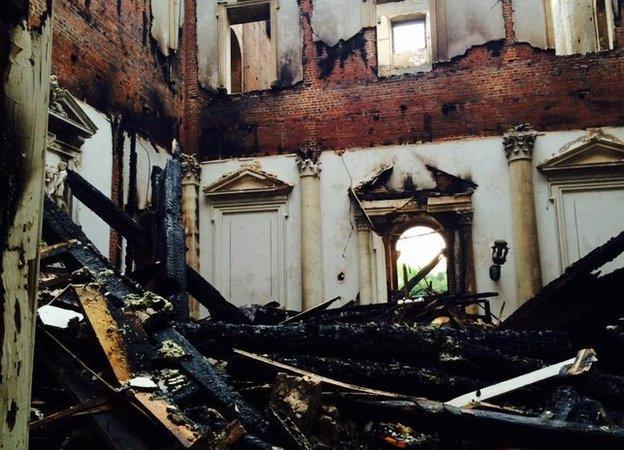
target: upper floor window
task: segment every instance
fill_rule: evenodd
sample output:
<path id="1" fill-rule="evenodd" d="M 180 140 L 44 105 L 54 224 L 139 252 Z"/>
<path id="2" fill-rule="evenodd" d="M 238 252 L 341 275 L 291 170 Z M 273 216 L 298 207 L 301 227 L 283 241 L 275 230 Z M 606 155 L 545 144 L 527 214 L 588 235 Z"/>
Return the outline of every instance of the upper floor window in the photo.
<path id="1" fill-rule="evenodd" d="M 554 46 L 558 55 L 581 54 L 614 49 L 614 15 L 612 2 L 608 0 L 581 0 L 573 2 L 566 0 L 547 0 L 546 10 L 549 45 Z"/>
<path id="2" fill-rule="evenodd" d="M 219 39 L 220 63 L 219 67 L 220 83 L 229 93 L 235 93 L 269 89 L 277 77 L 276 39 L 274 30 L 275 22 L 276 4 L 275 0 L 229 0 L 219 5 L 219 22 L 220 26 Z"/>
<path id="3" fill-rule="evenodd" d="M 377 0 L 376 12 L 377 24 L 377 48 L 379 75 L 384 76 L 430 70 L 435 56 L 438 45 L 436 31 L 434 0 L 403 0 L 397 1 Z"/>
<path id="4" fill-rule="evenodd" d="M 394 53 L 396 54 L 416 52 L 427 48 L 427 39 L 426 20 L 424 17 L 415 20 L 401 21 L 393 23 L 392 28 Z"/>

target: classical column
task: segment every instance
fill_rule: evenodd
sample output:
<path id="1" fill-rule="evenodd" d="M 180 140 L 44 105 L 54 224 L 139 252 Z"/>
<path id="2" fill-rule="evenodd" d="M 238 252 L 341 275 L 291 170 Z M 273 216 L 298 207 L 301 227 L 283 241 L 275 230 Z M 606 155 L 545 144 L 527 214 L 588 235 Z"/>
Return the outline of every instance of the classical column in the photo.
<path id="1" fill-rule="evenodd" d="M 461 292 L 465 294 L 475 294 L 477 290 L 476 287 L 476 276 L 473 245 L 473 234 L 472 230 L 473 218 L 473 211 L 463 211 L 458 213 L 459 233 L 460 242 L 461 262 L 460 266 L 462 271 L 461 278 Z M 469 314 L 478 314 L 479 311 L 477 305 L 468 305 L 465 310 Z"/>
<path id="2" fill-rule="evenodd" d="M 356 218 L 358 253 L 359 283 L 359 294 L 360 304 L 370 304 L 374 302 L 375 297 L 374 292 L 372 270 L 373 258 L 371 244 L 371 231 L 370 226 L 365 217 L 362 217 L 358 214 Z"/>
<path id="3" fill-rule="evenodd" d="M 462 282 L 461 291 L 465 294 L 472 294 L 476 293 L 476 281 L 475 266 L 473 246 L 473 235 L 472 231 L 473 217 L 473 211 L 463 211 L 458 214 L 459 231 L 461 254 L 461 265 L 463 266 L 462 275 Z"/>
<path id="4" fill-rule="evenodd" d="M 321 164 L 311 159 L 297 158 L 297 165 L 300 171 L 301 197 L 301 251 L 302 273 L 302 301 L 303 310 L 308 309 L 324 301 L 323 285 L 324 281 L 323 272 L 322 236 L 320 200 L 320 182 L 319 175 L 321 171 Z"/>
<path id="5" fill-rule="evenodd" d="M 540 259 L 533 184 L 533 174 L 532 157 L 534 145 L 537 134 L 528 124 L 522 124 L 507 131 L 503 137 L 504 149 L 508 161 L 511 186 L 511 200 L 514 238 L 511 249 L 515 256 L 517 292 L 518 301 L 520 305 L 535 294 L 542 287 Z"/>
<path id="6" fill-rule="evenodd" d="M 200 268 L 199 257 L 199 236 L 198 209 L 199 187 L 201 175 L 201 167 L 193 155 L 181 154 L 183 175 L 182 180 L 182 218 L 185 235 L 185 243 L 187 248 L 186 259 L 189 266 L 197 270 Z M 190 297 L 189 304 L 189 310 L 191 317 L 198 319 L 200 314 L 199 303 L 194 299 Z"/>

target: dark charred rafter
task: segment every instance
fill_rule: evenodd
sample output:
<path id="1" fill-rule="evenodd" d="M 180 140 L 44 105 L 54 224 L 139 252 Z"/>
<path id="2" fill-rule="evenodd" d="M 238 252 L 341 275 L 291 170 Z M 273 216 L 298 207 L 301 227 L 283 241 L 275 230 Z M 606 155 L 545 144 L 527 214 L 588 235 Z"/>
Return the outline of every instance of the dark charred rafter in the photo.
<path id="1" fill-rule="evenodd" d="M 121 235 L 147 255 L 152 256 L 152 245 L 149 239 L 150 234 L 109 199 L 101 193 L 75 172 L 71 172 L 68 181 L 73 195 L 107 223 L 112 228 L 118 231 Z M 212 318 L 233 323 L 249 323 L 249 319 L 237 308 L 226 300 L 217 290 L 196 271 L 187 265 L 186 267 L 187 287 L 190 294 L 210 311 Z M 60 210 L 51 201 L 46 200 L 45 204 L 44 237 L 49 244 L 62 242 L 72 239 L 83 241 L 87 239 L 81 229 L 71 221 L 69 217 Z M 152 189 L 157 189 L 155 183 Z"/>

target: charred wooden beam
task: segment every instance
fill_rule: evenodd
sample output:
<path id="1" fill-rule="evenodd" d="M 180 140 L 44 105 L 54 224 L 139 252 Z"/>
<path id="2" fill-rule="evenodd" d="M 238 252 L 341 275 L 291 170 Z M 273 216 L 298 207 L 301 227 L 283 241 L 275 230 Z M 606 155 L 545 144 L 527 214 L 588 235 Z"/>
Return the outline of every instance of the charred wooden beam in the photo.
<path id="1" fill-rule="evenodd" d="M 568 299 L 577 289 L 581 289 L 595 279 L 591 273 L 620 255 L 624 250 L 624 231 L 617 236 L 611 239 L 603 245 L 598 247 L 568 267 L 563 274 L 544 287 L 503 322 L 502 326 L 506 329 L 561 329 L 571 322 L 569 316 L 580 317 L 587 309 L 587 304 L 593 303 L 594 297 L 581 296 L 572 302 Z M 624 271 L 618 276 L 621 281 L 624 277 Z"/>
<path id="2" fill-rule="evenodd" d="M 192 342 L 196 343 L 201 350 L 210 352 L 220 349 L 237 348 L 264 353 L 313 354 L 331 357 L 353 356 L 354 349 L 370 358 L 381 358 L 385 360 L 440 360 L 440 355 L 448 352 L 484 360 L 494 351 L 499 352 L 494 356 L 509 354 L 509 359 L 523 357 L 530 359 L 527 365 L 519 363 L 519 367 L 531 367 L 530 360 L 557 360 L 571 348 L 567 335 L 555 332 L 533 332 L 462 330 L 424 326 L 393 325 L 369 323 L 365 324 L 320 324 L 310 323 L 270 326 L 235 325 L 208 321 L 197 327 L 189 328 L 187 332 Z"/>
<path id="3" fill-rule="evenodd" d="M 107 223 L 112 228 L 118 231 L 121 235 L 148 255 L 152 254 L 151 242 L 145 240 L 149 233 L 123 211 L 112 201 L 100 193 L 78 174 L 73 172 L 71 186 L 78 186 L 76 190 L 72 187 L 72 194 Z M 207 281 L 196 271 L 187 265 L 186 270 L 188 292 L 199 302 L 210 311 L 211 316 L 217 320 L 234 323 L 250 323 L 249 319 L 236 307 L 229 302 Z M 90 242 L 80 227 L 71 221 L 68 215 L 59 209 L 50 199 L 46 197 L 44 211 L 44 238 L 49 245 L 75 239 L 84 243 Z"/>
<path id="4" fill-rule="evenodd" d="M 361 410 L 365 412 L 367 420 L 401 421 L 401 423 L 415 423 L 423 430 L 444 430 L 445 438 L 473 439 L 482 444 L 509 446 L 521 446 L 531 448 L 584 448 L 617 449 L 624 445 L 624 429 L 618 427 L 608 428 L 558 420 L 551 420 L 506 413 L 473 409 L 461 409 L 422 399 L 414 401 L 396 400 L 379 401 L 367 400 L 357 402 Z M 357 407 L 351 411 L 357 413 Z"/>
<path id="5" fill-rule="evenodd" d="M 110 199 L 89 183 L 82 177 L 74 171 L 68 170 L 67 182 L 73 196 L 74 196 L 83 203 L 105 222 L 117 231 L 135 246 L 146 251 L 150 246 L 149 235 L 145 231 L 141 229 L 133 218 L 122 210 Z M 75 238 L 82 240 L 79 236 Z"/>
<path id="6" fill-rule="evenodd" d="M 268 424 L 264 418 L 247 403 L 237 391 L 228 384 L 209 361 L 195 349 L 191 343 L 183 336 L 175 330 L 168 328 L 155 333 L 155 338 L 162 343 L 166 341 L 173 342 L 184 352 L 184 356 L 178 359 L 179 364 L 189 377 L 193 379 L 205 389 L 211 399 L 216 402 L 219 407 L 229 414 L 232 419 L 238 419 L 249 432 L 259 438 L 265 439 L 268 435 Z"/>
<path id="7" fill-rule="evenodd" d="M 152 177 L 153 184 L 152 195 L 152 205 L 155 211 L 155 215 L 152 246 L 154 258 L 162 263 L 158 266 L 159 275 L 155 280 L 157 292 L 175 299 L 174 306 L 177 317 L 182 320 L 188 320 L 188 298 L 186 292 L 187 283 L 186 278 L 186 246 L 181 214 L 181 201 L 182 193 L 181 189 L 182 171 L 181 163 L 178 152 L 175 152 L 173 157 L 168 161 L 164 170 L 157 167 L 153 168 Z"/>

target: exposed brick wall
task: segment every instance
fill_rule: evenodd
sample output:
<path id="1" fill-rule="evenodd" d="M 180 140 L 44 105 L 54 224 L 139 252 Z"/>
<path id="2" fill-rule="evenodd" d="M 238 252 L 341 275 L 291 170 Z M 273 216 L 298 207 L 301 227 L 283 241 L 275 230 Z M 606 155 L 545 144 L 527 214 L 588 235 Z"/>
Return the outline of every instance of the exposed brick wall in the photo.
<path id="1" fill-rule="evenodd" d="M 53 55 L 53 73 L 58 75 L 61 85 L 78 97 L 105 113 L 119 112 L 124 115 L 128 127 L 141 129 L 153 139 L 168 147 L 172 137 L 176 136 L 181 110 L 180 96 L 175 87 L 177 75 L 169 76 L 169 61 L 159 53 L 150 35 L 151 17 L 150 0 L 54 0 Z M 48 0 L 33 0 L 32 17 L 31 21 L 35 21 Z"/>
<path id="2" fill-rule="evenodd" d="M 436 65 L 432 72 L 383 79 L 376 76 L 375 29 L 368 29 L 332 49 L 313 41 L 310 20 L 313 0 L 300 0 L 304 40 L 304 81 L 293 88 L 230 96 L 211 94 L 199 87 L 197 80 L 197 61 L 190 49 L 185 59 L 186 81 L 184 100 L 185 118 L 180 132 L 187 151 L 197 151 L 205 158 L 245 154 L 272 154 L 307 149 L 318 150 L 417 142 L 499 134 L 511 126 L 528 120 L 537 130 L 555 130 L 624 124 L 624 97 L 619 94 L 624 82 L 624 51 L 580 56 L 556 57 L 553 52 L 540 50 L 525 44 L 514 44 L 512 0 L 503 0 L 508 40 L 473 47 L 464 55 Z M 191 43 L 195 39 L 194 0 L 187 0 L 185 36 Z M 621 27 L 617 29 L 618 41 L 622 44 L 624 33 Z"/>

